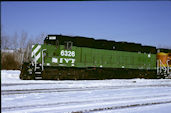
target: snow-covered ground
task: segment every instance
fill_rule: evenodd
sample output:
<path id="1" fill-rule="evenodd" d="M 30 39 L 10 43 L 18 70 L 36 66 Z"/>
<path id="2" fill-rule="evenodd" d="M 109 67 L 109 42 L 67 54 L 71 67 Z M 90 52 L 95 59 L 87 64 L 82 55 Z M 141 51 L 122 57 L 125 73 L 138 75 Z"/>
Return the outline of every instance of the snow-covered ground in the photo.
<path id="1" fill-rule="evenodd" d="M 42 112 L 47 113 L 79 112 L 90 113 L 88 112 L 95 113 L 155 113 L 170 113 L 171 109 L 171 79 L 124 79 L 102 80 L 67 80 L 63 81 L 37 80 L 20 80 L 19 77 L 20 71 L 13 71 L 1 70 L 1 100 L 2 98 L 1 105 L 1 111 L 5 113 L 23 113 L 21 112 L 28 113 L 38 113 Z"/>

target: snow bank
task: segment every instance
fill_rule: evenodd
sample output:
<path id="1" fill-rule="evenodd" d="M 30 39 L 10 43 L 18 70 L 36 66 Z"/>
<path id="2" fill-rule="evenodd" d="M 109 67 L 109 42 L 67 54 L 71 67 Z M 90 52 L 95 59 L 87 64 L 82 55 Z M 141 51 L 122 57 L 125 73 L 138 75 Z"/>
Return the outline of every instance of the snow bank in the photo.
<path id="1" fill-rule="evenodd" d="M 1 70 L 1 83 L 5 83 L 18 82 L 19 80 L 20 70 Z"/>

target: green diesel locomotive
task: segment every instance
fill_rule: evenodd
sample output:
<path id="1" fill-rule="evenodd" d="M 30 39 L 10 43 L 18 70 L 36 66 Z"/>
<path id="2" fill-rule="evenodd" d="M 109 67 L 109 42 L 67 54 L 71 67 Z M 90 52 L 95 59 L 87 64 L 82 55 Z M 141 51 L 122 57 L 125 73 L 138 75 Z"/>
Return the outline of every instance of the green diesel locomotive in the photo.
<path id="1" fill-rule="evenodd" d="M 86 79 L 100 79 L 131 78 L 157 78 L 157 62 L 156 55 L 157 51 L 156 47 L 148 46 L 143 46 L 140 44 L 131 43 L 123 42 L 119 42 L 103 40 L 96 40 L 92 38 L 79 37 L 75 37 L 60 35 L 48 35 L 45 39 L 43 44 L 38 44 L 32 45 L 30 61 L 23 64 L 20 76 L 20 79 L 36 79 L 53 80 Z M 166 51 L 169 52 L 170 50 Z"/>

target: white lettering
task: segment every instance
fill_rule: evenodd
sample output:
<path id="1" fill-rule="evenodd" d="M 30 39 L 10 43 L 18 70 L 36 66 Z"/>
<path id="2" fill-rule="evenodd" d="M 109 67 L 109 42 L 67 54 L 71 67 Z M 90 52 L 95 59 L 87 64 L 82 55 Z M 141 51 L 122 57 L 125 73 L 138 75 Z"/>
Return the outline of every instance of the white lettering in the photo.
<path id="1" fill-rule="evenodd" d="M 74 60 L 73 58 L 71 63 L 75 63 L 75 58 Z"/>
<path id="2" fill-rule="evenodd" d="M 64 56 L 68 56 L 68 51 L 66 50 L 65 49 Z"/>
<path id="3" fill-rule="evenodd" d="M 73 52 L 69 51 L 68 52 L 68 56 L 71 57 L 73 55 L 71 53 Z"/>
<path id="4" fill-rule="evenodd" d="M 64 50 L 66 51 L 62 50 L 61 49 L 61 54 L 60 52 L 61 56 L 62 56 L 75 57 L 75 51 L 70 51 Z"/>
<path id="5" fill-rule="evenodd" d="M 64 50 L 61 51 L 61 56 L 64 56 Z"/>
<path id="6" fill-rule="evenodd" d="M 63 63 L 63 58 L 60 58 L 60 63 Z"/>
<path id="7" fill-rule="evenodd" d="M 68 63 L 70 59 L 64 58 L 64 59 L 66 62 L 67 63 Z"/>
<path id="8" fill-rule="evenodd" d="M 52 62 L 54 63 L 58 63 L 58 59 L 56 58 L 52 58 Z"/>
<path id="9" fill-rule="evenodd" d="M 75 59 L 69 58 L 60 58 L 60 63 L 65 63 L 63 62 L 67 63 L 71 62 L 73 65 L 75 63 Z"/>
<path id="10" fill-rule="evenodd" d="M 72 57 L 75 57 L 75 51 L 72 51 Z"/>

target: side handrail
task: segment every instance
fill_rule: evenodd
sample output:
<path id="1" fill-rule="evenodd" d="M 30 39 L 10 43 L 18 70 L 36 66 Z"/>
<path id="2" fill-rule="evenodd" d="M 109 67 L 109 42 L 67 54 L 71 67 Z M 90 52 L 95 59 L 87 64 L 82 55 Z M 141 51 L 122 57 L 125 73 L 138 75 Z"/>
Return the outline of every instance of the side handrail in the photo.
<path id="1" fill-rule="evenodd" d="M 36 66 L 37 64 L 36 59 L 34 54 L 34 58 L 35 68 L 35 72 L 36 70 Z"/>
<path id="2" fill-rule="evenodd" d="M 43 68 L 44 63 L 44 59 L 43 52 L 47 50 L 45 49 L 43 49 L 42 52 L 42 71 L 44 70 L 44 66 Z"/>

